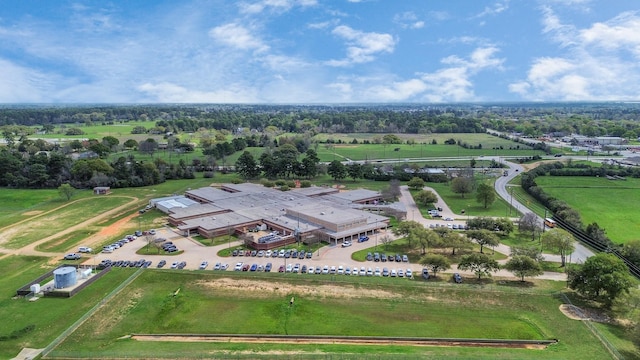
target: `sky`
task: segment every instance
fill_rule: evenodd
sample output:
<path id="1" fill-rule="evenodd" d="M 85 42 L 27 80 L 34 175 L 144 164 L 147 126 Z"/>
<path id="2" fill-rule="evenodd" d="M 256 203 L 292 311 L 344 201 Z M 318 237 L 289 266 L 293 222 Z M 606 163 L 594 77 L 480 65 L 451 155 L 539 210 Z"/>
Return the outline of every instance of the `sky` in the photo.
<path id="1" fill-rule="evenodd" d="M 0 0 L 0 103 L 246 103 L 259 104 L 524 102 L 537 101 L 640 101 L 640 2 L 636 0 L 223 0 L 49 1 L 42 0 Z"/>

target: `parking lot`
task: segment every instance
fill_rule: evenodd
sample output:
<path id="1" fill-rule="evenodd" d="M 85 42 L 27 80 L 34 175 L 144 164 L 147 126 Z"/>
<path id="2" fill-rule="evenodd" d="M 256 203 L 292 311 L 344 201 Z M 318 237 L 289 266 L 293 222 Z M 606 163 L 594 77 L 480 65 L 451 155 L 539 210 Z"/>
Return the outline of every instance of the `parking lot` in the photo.
<path id="1" fill-rule="evenodd" d="M 370 276 L 405 277 L 409 274 L 419 274 L 422 267 L 409 263 L 406 254 L 388 254 L 381 251 L 373 251 L 378 248 L 377 239 L 364 242 L 354 242 L 350 247 L 328 246 L 312 253 L 307 251 L 296 253 L 282 249 L 275 251 L 243 251 L 235 256 L 221 257 L 216 254 L 221 250 L 227 248 L 236 249 L 241 245 L 240 241 L 209 247 L 192 239 L 179 235 L 168 229 L 159 229 L 154 237 L 165 239 L 183 252 L 177 256 L 162 251 L 157 255 L 137 255 L 136 251 L 145 246 L 155 246 L 148 243 L 144 236 L 128 242 L 109 253 L 100 253 L 93 255 L 83 263 L 90 265 L 97 265 L 106 260 L 110 260 L 113 266 L 128 267 L 144 267 L 157 268 L 159 263 L 164 260 L 163 269 L 180 268 L 187 270 L 195 270 L 202 269 L 212 271 L 234 271 L 238 263 L 242 263 L 239 271 L 264 271 L 270 263 L 272 272 L 324 275 Z M 360 262 L 351 259 L 352 252 L 373 247 L 368 261 Z"/>

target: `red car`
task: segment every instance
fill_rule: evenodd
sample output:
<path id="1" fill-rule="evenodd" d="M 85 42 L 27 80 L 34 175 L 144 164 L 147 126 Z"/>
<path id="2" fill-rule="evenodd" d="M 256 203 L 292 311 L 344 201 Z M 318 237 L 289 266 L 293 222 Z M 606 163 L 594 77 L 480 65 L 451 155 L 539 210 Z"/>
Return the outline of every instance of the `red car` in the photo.
<path id="1" fill-rule="evenodd" d="M 285 266 L 283 265 L 281 265 L 278 270 L 278 272 L 282 273 L 283 272 L 285 271 Z"/>
<path id="2" fill-rule="evenodd" d="M 245 264 L 242 268 L 242 271 L 248 271 L 250 267 L 250 266 L 249 264 Z"/>

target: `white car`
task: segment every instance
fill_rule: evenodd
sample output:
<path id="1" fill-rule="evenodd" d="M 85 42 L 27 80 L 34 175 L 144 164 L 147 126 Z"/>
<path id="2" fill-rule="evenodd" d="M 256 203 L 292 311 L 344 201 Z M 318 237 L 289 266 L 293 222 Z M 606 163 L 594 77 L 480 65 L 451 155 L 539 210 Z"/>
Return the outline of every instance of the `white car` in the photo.
<path id="1" fill-rule="evenodd" d="M 83 246 L 79 247 L 78 252 L 83 253 L 90 253 L 94 250 L 91 249 L 93 248 Z"/>
<path id="2" fill-rule="evenodd" d="M 207 268 L 208 264 L 208 262 L 206 261 L 202 261 L 199 267 L 199 269 L 202 269 L 203 270 Z"/>
<path id="3" fill-rule="evenodd" d="M 452 221 L 455 220 L 451 217 L 446 217 L 445 216 L 444 221 Z"/>
<path id="4" fill-rule="evenodd" d="M 404 271 L 402 269 L 398 269 L 397 274 L 398 277 L 403 277 L 404 275 Z"/>
<path id="5" fill-rule="evenodd" d="M 325 274 L 329 274 L 329 266 L 325 265 L 322 270 L 322 273 Z"/>
<path id="6" fill-rule="evenodd" d="M 366 276 L 366 272 L 367 274 L 365 267 L 361 267 L 360 270 L 359 275 L 362 276 Z"/>
<path id="7" fill-rule="evenodd" d="M 238 262 L 235 266 L 234 271 L 241 271 L 243 266 L 243 263 L 242 262 Z"/>
<path id="8" fill-rule="evenodd" d="M 407 269 L 405 273 L 405 276 L 408 278 L 412 278 L 412 271 L 411 269 Z"/>
<path id="9" fill-rule="evenodd" d="M 351 246 L 353 244 L 349 241 L 344 241 L 342 244 L 342 246 L 343 248 Z"/>
<path id="10" fill-rule="evenodd" d="M 379 267 L 376 267 L 375 272 L 374 270 L 374 275 L 377 276 L 381 276 L 381 271 Z"/>
<path id="11" fill-rule="evenodd" d="M 314 274 L 315 270 L 316 269 L 312 266 L 309 266 L 308 270 L 307 271 L 308 274 Z"/>
<path id="12" fill-rule="evenodd" d="M 270 257 L 272 256 L 272 252 L 271 250 L 267 250 L 264 255 L 266 257 Z"/>
<path id="13" fill-rule="evenodd" d="M 344 268 L 341 264 L 337 269 L 337 274 L 344 274 Z"/>
<path id="14" fill-rule="evenodd" d="M 347 266 L 344 271 L 344 274 L 347 275 L 351 275 L 351 268 Z"/>

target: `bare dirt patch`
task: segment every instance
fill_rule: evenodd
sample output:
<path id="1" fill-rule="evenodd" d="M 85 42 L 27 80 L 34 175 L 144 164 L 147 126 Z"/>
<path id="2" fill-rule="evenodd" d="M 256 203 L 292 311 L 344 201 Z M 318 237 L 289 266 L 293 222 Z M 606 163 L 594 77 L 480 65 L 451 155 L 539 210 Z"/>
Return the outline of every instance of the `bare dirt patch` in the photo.
<path id="1" fill-rule="evenodd" d="M 587 320 L 604 323 L 611 323 L 612 319 L 607 315 L 595 309 L 583 309 L 573 305 L 566 304 L 562 304 L 559 308 L 562 313 L 566 316 L 571 319 L 578 320 Z"/>
<path id="2" fill-rule="evenodd" d="M 332 344 L 365 345 L 377 345 L 424 346 L 453 346 L 476 347 L 517 348 L 530 349 L 544 349 L 549 345 L 555 343 L 555 341 L 543 341 L 535 342 L 500 340 L 480 341 L 466 340 L 444 339 L 394 338 L 374 337 L 314 336 L 250 336 L 244 335 L 240 336 L 220 335 L 161 335 L 137 334 L 131 336 L 131 339 L 139 341 L 162 341 L 185 342 L 262 343 L 276 343 L 281 344 L 285 343 L 296 344 Z"/>
<path id="3" fill-rule="evenodd" d="M 372 289 L 363 290 L 352 286 L 342 285 L 312 285 L 296 284 L 281 282 L 269 282 L 240 279 L 221 278 L 210 281 L 201 281 L 197 284 L 204 287 L 217 290 L 228 290 L 249 297 L 270 297 L 274 294 L 282 296 L 294 293 L 307 296 L 322 298 L 355 298 L 370 297 L 387 299 L 400 298 L 404 295 L 394 293 L 389 291 Z"/>

